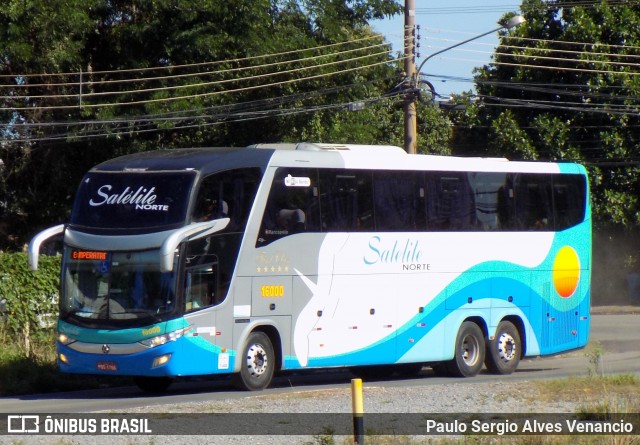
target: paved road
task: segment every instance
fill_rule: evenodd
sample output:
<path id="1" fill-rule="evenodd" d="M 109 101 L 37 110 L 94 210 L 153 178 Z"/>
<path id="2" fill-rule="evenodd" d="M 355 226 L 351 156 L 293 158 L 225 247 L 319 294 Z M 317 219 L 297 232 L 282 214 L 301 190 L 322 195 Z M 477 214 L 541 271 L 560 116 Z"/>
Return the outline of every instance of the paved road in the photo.
<path id="1" fill-rule="evenodd" d="M 501 380 L 527 380 L 563 377 L 573 375 L 583 375 L 594 369 L 594 364 L 590 360 L 589 351 L 593 351 L 596 343 L 602 348 L 598 371 L 608 373 L 640 373 L 640 314 L 597 314 L 592 317 L 591 343 L 588 349 L 552 357 L 525 359 L 514 374 L 507 376 L 497 376 L 482 373 L 466 382 L 483 382 Z M 16 397 L 0 398 L 0 413 L 75 413 L 108 410 L 123 412 L 129 408 L 142 406 L 240 398 L 248 397 L 249 393 L 234 390 L 226 380 L 204 380 L 174 384 L 166 394 L 150 397 L 134 387 L 113 388 L 101 390 Z M 272 387 L 262 394 L 277 394 L 293 390 L 297 391 L 347 386 L 353 376 L 347 372 L 320 372 L 277 377 Z M 421 376 L 410 379 L 394 379 L 374 382 L 377 386 L 384 385 L 391 387 L 432 384 L 439 385 L 452 380 L 434 376 L 426 367 Z"/>

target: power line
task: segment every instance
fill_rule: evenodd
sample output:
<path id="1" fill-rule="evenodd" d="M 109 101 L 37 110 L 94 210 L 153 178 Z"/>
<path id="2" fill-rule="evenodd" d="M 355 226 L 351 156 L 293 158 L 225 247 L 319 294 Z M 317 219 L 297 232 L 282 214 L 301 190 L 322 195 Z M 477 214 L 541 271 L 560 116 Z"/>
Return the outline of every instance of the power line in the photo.
<path id="1" fill-rule="evenodd" d="M 391 80 L 390 78 L 383 78 L 353 84 L 341 85 L 302 93 L 298 93 L 272 98 L 265 98 L 256 100 L 211 106 L 203 108 L 183 110 L 172 112 L 129 116 L 122 118 L 94 120 L 33 123 L 16 123 L 11 126 L 16 129 L 27 128 L 42 128 L 78 126 L 87 125 L 124 124 L 147 122 L 173 122 L 188 119 L 210 118 L 213 112 L 219 114 L 231 112 L 238 112 L 243 110 L 262 109 L 266 106 L 278 106 L 288 103 L 308 100 L 314 98 L 327 96 L 352 89 L 356 86 L 360 87 Z M 401 93 L 393 93 L 390 95 L 397 95 Z"/>
<path id="2" fill-rule="evenodd" d="M 386 50 L 375 53 L 370 53 L 360 56 L 312 65 L 297 67 L 264 74 L 252 75 L 214 81 L 180 85 L 171 87 L 149 88 L 140 88 L 133 90 L 119 90 L 96 92 L 86 92 L 81 95 L 85 100 L 94 97 L 109 95 L 135 94 L 147 92 L 168 91 L 168 90 L 211 86 L 244 80 L 253 80 L 276 74 L 280 75 L 293 72 L 308 70 L 352 62 L 381 55 L 388 55 L 391 50 Z M 186 76 L 192 77 L 199 77 L 238 72 L 247 72 L 265 68 L 275 68 L 282 65 L 297 63 L 301 64 L 321 58 L 342 56 L 348 53 L 365 50 L 379 49 L 389 44 L 377 44 L 372 46 L 307 58 L 246 67 L 225 69 L 222 71 L 193 73 L 185 75 L 178 75 L 149 78 L 136 78 L 120 80 L 98 81 L 90 81 L 86 83 L 86 87 L 93 87 L 105 83 L 120 83 L 143 82 L 151 80 L 173 80 L 182 78 Z M 26 92 L 24 96 L 18 95 L 0 96 L 1 99 L 10 100 L 25 98 L 31 99 L 46 98 L 52 99 L 65 98 L 78 98 L 80 93 L 74 94 L 61 94 L 33 95 Z M 30 85 L 32 87 L 36 86 L 49 88 L 53 86 L 80 86 L 76 83 Z"/>
<path id="3" fill-rule="evenodd" d="M 169 71 L 187 68 L 212 66 L 224 64 L 244 62 L 261 59 L 321 50 L 374 39 L 378 40 L 382 37 L 377 34 L 374 34 L 361 38 L 319 46 L 281 52 L 265 54 L 240 58 L 176 65 L 165 65 L 161 66 L 137 68 L 110 70 L 102 70 L 86 72 L 82 74 L 102 75 L 109 74 L 138 73 L 153 71 Z M 66 72 L 64 73 L 36 73 L 8 74 L 0 75 L 0 78 L 9 78 L 11 79 L 20 78 L 41 77 L 76 76 L 82 72 Z"/>
<path id="4" fill-rule="evenodd" d="M 349 102 L 345 102 L 320 105 L 299 106 L 294 108 L 275 108 L 286 103 L 292 103 L 317 97 L 321 97 L 355 87 L 359 87 L 364 84 L 360 82 L 356 84 L 338 86 L 309 93 L 300 93 L 284 97 L 264 99 L 237 104 L 210 107 L 205 110 L 195 110 L 201 114 L 172 117 L 162 117 L 158 114 L 154 117 L 140 116 L 113 120 L 64 122 L 43 124 L 16 124 L 14 129 L 18 132 L 21 128 L 36 129 L 40 127 L 50 128 L 58 126 L 65 127 L 98 126 L 99 128 L 80 130 L 76 133 L 66 132 L 39 137 L 17 137 L 5 139 L 9 142 L 52 142 L 80 140 L 109 136 L 143 134 L 144 133 L 180 130 L 194 128 L 199 128 L 226 123 L 230 123 L 308 113 L 334 109 L 347 108 Z M 358 100 L 366 104 L 392 99 L 400 94 L 400 91 Z M 169 128 L 161 128 L 154 126 L 163 123 L 175 123 Z M 379 79 L 367 82 L 372 83 L 387 81 L 391 79 Z M 214 111 L 213 114 L 202 113 L 207 111 Z M 272 108 L 264 108 L 267 104 Z"/>
<path id="5" fill-rule="evenodd" d="M 395 59 L 386 59 L 380 62 L 343 69 L 337 71 L 284 80 L 275 82 L 202 93 L 151 99 L 90 104 L 57 105 L 47 106 L 13 107 L 0 107 L 0 110 L 25 111 L 37 109 L 42 110 L 94 109 L 105 107 L 128 106 L 158 103 L 163 103 L 181 100 L 209 97 L 218 95 L 251 91 L 264 88 L 279 86 L 338 75 L 355 71 L 368 69 L 373 67 L 397 62 L 404 59 L 400 57 Z M 146 90 L 146 92 L 169 91 L 179 89 L 202 87 L 242 81 L 260 79 L 281 74 L 287 74 L 356 61 L 380 55 L 387 55 L 388 51 L 375 54 L 356 57 L 343 61 L 330 62 L 320 66 L 302 67 L 275 73 L 270 73 L 237 79 L 229 79 L 217 82 L 205 83 L 194 85 L 185 85 Z M 129 94 L 138 93 L 137 89 L 127 92 L 118 92 L 118 94 Z M 79 98 L 78 94 L 71 97 Z"/>
<path id="6" fill-rule="evenodd" d="M 93 88 L 97 86 L 106 85 L 147 82 L 150 81 L 161 81 L 181 79 L 196 77 L 206 77 L 221 74 L 225 74 L 269 68 L 274 68 L 282 65 L 308 62 L 323 58 L 341 56 L 350 53 L 367 50 L 378 49 L 381 47 L 388 47 L 389 43 L 382 43 L 353 49 L 303 58 L 294 59 L 243 67 L 225 67 L 218 71 L 201 71 L 193 73 L 177 74 L 163 76 L 104 80 L 95 80 L 95 73 L 84 73 L 90 76 L 91 80 L 85 81 L 86 85 Z M 51 83 L 4 85 L 0 84 L 0 88 L 22 89 L 42 87 L 66 86 L 77 87 L 80 83 L 79 81 L 69 82 Z M 115 90 L 111 92 L 89 93 L 85 93 L 86 97 L 110 94 L 118 94 L 129 93 L 133 91 L 123 91 Z M 28 98 L 55 97 L 68 97 L 77 95 L 37 96 L 28 94 Z M 0 96 L 0 98 L 14 98 L 23 96 Z M 219 64 L 226 64 L 232 62 L 218 61 Z M 354 59 L 348 59 L 344 61 L 347 62 Z M 325 65 L 314 65 L 320 67 Z M 382 53 L 388 53 L 388 50 Z"/>
<path id="7" fill-rule="evenodd" d="M 425 15 L 448 15 L 452 14 L 456 15 L 467 14 L 507 13 L 507 12 L 518 11 L 521 9 L 521 4 L 510 3 L 499 5 L 477 5 L 433 7 L 419 7 L 415 8 L 416 14 Z M 551 10 L 556 9 L 592 8 L 600 5 L 602 1 L 592 0 L 590 1 L 578 1 L 570 2 L 566 1 L 559 4 L 556 2 L 547 2 L 546 9 Z M 634 4 L 626 0 L 608 0 L 606 5 L 613 6 L 628 6 Z"/>
<path id="8" fill-rule="evenodd" d="M 452 14 L 456 15 L 463 14 L 485 14 L 498 12 L 499 13 L 504 13 L 520 9 L 520 5 L 511 4 L 505 5 L 465 6 L 435 7 L 414 8 L 417 15 L 448 15 Z"/>
<path id="9" fill-rule="evenodd" d="M 640 75 L 640 72 L 615 71 L 586 68 L 564 67 L 548 65 L 543 65 L 519 63 L 502 62 L 498 61 L 491 61 L 490 65 L 511 66 L 521 68 L 527 68 L 549 70 L 559 71 L 576 72 L 598 74 L 613 74 L 634 77 Z"/>
<path id="10" fill-rule="evenodd" d="M 71 134 L 67 133 L 53 136 L 30 138 L 19 138 L 7 139 L 7 142 L 42 142 L 71 141 L 110 136 L 141 134 L 155 132 L 182 130 L 196 128 L 201 128 L 225 124 L 249 121 L 268 118 L 272 118 L 293 115 L 313 113 L 334 109 L 345 109 L 352 102 L 345 102 L 335 104 L 317 105 L 306 107 L 300 107 L 292 109 L 280 109 L 255 112 L 251 113 L 227 114 L 224 119 L 208 122 L 187 123 L 181 124 L 164 129 L 162 128 L 130 129 L 125 127 L 122 131 L 115 130 L 108 133 L 103 131 L 91 134 Z M 389 97 L 381 96 L 377 98 L 362 99 L 361 102 L 366 103 L 378 102 L 384 100 L 389 100 Z"/>

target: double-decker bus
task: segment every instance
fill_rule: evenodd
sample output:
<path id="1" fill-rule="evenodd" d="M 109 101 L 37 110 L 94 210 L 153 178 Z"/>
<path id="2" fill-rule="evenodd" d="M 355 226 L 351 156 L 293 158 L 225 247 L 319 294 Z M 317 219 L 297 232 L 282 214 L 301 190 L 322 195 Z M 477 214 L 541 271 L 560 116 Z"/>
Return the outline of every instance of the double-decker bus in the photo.
<path id="1" fill-rule="evenodd" d="M 438 375 L 473 376 L 485 366 L 490 373 L 513 373 L 522 357 L 549 355 L 586 346 L 590 322 L 591 225 L 589 187 L 584 167 L 571 163 L 531 162 L 407 154 L 399 147 L 300 143 L 296 144 L 265 144 L 242 148 L 180 149 L 140 153 L 110 160 L 91 169 L 80 182 L 68 224 L 53 227 L 36 234 L 29 247 L 30 266 L 36 269 L 40 245 L 51 236 L 62 235 L 63 243 L 57 350 L 61 372 L 133 376 L 141 389 L 161 392 L 177 377 L 228 373 L 241 388 L 257 390 L 267 387 L 277 371 L 347 366 L 365 373 L 416 372 L 428 364 Z"/>

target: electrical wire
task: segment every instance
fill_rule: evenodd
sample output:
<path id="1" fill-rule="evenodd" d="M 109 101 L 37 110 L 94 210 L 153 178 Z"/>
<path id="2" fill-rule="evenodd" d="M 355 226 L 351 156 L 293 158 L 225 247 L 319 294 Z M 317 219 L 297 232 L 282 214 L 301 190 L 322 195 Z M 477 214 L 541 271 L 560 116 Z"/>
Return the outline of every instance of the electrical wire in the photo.
<path id="1" fill-rule="evenodd" d="M 176 65 L 171 65 L 150 67 L 112 70 L 106 70 L 90 71 L 91 74 L 98 75 L 132 73 L 139 73 L 153 71 L 166 71 L 186 68 L 201 67 L 233 63 L 237 63 L 267 58 L 276 57 L 326 49 L 374 39 L 378 40 L 382 37 L 376 33 L 371 35 L 361 38 L 319 46 L 281 52 L 265 54 L 240 58 Z M 0 78 L 8 78 L 12 79 L 16 78 L 68 76 L 76 76 L 81 72 L 67 72 L 65 73 L 40 73 L 8 74 L 0 75 Z"/>
<path id="2" fill-rule="evenodd" d="M 262 107 L 267 102 L 273 107 L 319 96 L 323 96 L 355 87 L 361 87 L 363 83 L 339 86 L 304 94 L 295 94 L 284 98 L 272 99 L 263 99 L 242 104 L 224 105 L 213 107 L 219 110 L 218 114 L 204 114 L 171 118 L 161 118 L 135 117 L 118 120 L 75 122 L 71 125 L 65 122 L 55 123 L 50 123 L 45 127 L 62 126 L 68 127 L 88 125 L 102 125 L 102 128 L 74 133 L 65 132 L 39 137 L 22 138 L 18 137 L 11 138 L 10 142 L 51 142 L 71 140 L 81 140 L 99 137 L 138 134 L 153 132 L 171 131 L 183 129 L 198 128 L 219 124 L 285 116 L 347 107 L 350 102 L 324 105 L 312 105 L 290 109 L 266 109 Z M 392 99 L 398 96 L 401 92 L 392 92 L 384 95 L 359 100 L 360 102 L 369 103 Z M 14 130 L 38 127 L 38 124 L 16 124 Z M 168 128 L 159 128 L 154 125 L 173 121 L 178 124 Z M 391 79 L 376 79 L 373 83 Z M 131 125 L 135 125 L 135 129 L 131 130 Z"/>
<path id="3" fill-rule="evenodd" d="M 235 115 L 233 114 L 225 116 L 226 119 L 209 122 L 202 122 L 187 124 L 176 125 L 166 129 L 160 128 L 134 129 L 132 130 L 126 127 L 122 132 L 113 131 L 109 133 L 102 132 L 93 134 L 65 134 L 53 136 L 29 138 L 13 138 L 8 141 L 20 143 L 21 142 L 38 142 L 75 141 L 108 136 L 145 134 L 143 133 L 170 131 L 207 127 L 229 123 L 243 122 L 267 118 L 273 118 L 293 115 L 313 113 L 334 109 L 344 109 L 348 106 L 350 102 L 324 105 L 319 106 L 317 105 L 304 108 L 300 107 L 294 109 L 274 110 L 269 112 L 243 113 Z M 366 99 L 360 102 L 369 103 L 392 99 L 383 96 L 373 99 Z"/>
<path id="4" fill-rule="evenodd" d="M 266 106 L 279 106 L 289 103 L 307 100 L 319 97 L 323 97 L 342 92 L 358 87 L 389 81 L 392 78 L 383 78 L 352 84 L 342 85 L 301 93 L 297 93 L 288 95 L 229 104 L 225 104 L 203 108 L 183 110 L 172 112 L 129 116 L 121 118 L 94 120 L 33 123 L 16 123 L 11 126 L 16 129 L 40 127 L 44 128 L 78 126 L 95 124 L 100 125 L 130 123 L 134 122 L 138 124 L 146 122 L 158 123 L 173 122 L 188 119 L 210 118 L 212 114 L 220 114 L 232 111 L 239 112 L 243 110 L 262 109 Z M 395 96 L 401 93 L 390 93 Z"/>
<path id="5" fill-rule="evenodd" d="M 640 72 L 618 71 L 603 70 L 587 68 L 564 67 L 547 65 L 543 65 L 519 63 L 501 62 L 495 60 L 489 63 L 490 65 L 509 66 L 520 68 L 525 68 L 549 70 L 557 71 L 576 72 L 596 74 L 613 74 L 634 77 L 640 75 Z"/>
<path id="6" fill-rule="evenodd" d="M 0 107 L 0 110 L 23 111 L 38 109 L 39 110 L 93 109 L 107 107 L 128 106 L 159 103 L 164 103 L 181 100 L 209 97 L 225 94 L 245 92 L 271 87 L 335 76 L 341 74 L 368 69 L 376 66 L 387 65 L 404 59 L 404 57 L 393 59 L 386 59 L 380 62 L 343 69 L 334 72 L 324 73 L 269 83 L 229 89 L 218 91 L 142 100 L 124 101 L 92 104 L 54 105 L 48 106 L 14 107 Z M 228 79 L 223 83 L 236 82 L 240 80 L 253 80 L 273 76 L 273 72 L 268 74 L 254 76 L 249 79 Z M 367 55 L 351 59 L 348 61 L 355 61 L 373 56 Z M 286 71 L 289 73 L 304 71 L 305 67 Z M 341 61 L 324 64 L 322 67 L 345 63 Z M 152 91 L 167 91 L 174 88 L 168 87 Z M 208 83 L 197 85 L 207 87 Z M 387 54 L 386 50 L 385 52 L 379 54 Z M 77 94 L 72 97 L 78 97 Z M 183 87 L 191 87 L 187 85 Z"/>
<path id="7" fill-rule="evenodd" d="M 177 74 L 166 76 L 121 79 L 103 80 L 95 80 L 95 73 L 91 73 L 91 80 L 87 81 L 85 85 L 95 88 L 96 86 L 117 84 L 136 83 L 151 81 L 164 81 L 196 77 L 202 77 L 268 68 L 274 68 L 286 64 L 303 63 L 323 58 L 341 56 L 349 53 L 366 50 L 370 50 L 382 47 L 388 47 L 389 43 L 382 43 L 343 51 L 304 58 L 280 61 L 252 66 L 230 68 L 226 67 L 218 71 L 202 71 L 193 73 Z M 0 88 L 8 88 L 15 89 L 44 87 L 49 88 L 57 86 L 67 86 L 78 87 L 82 82 L 76 81 L 74 82 L 27 84 L 5 85 L 0 84 Z M 87 97 L 111 94 L 121 94 L 135 92 L 141 90 L 127 91 L 115 90 L 111 92 L 85 93 Z M 71 95 L 44 96 L 28 95 L 30 98 L 53 97 L 70 97 Z M 0 98 L 14 98 L 17 96 L 0 96 Z M 203 85 L 208 85 L 216 82 L 203 83 Z M 346 59 L 345 63 L 354 59 Z M 314 66 L 325 66 L 323 64 Z M 381 53 L 388 53 L 388 50 Z M 152 91 L 151 88 L 145 91 Z M 226 81 L 218 81 L 221 83 Z"/>
<path id="8" fill-rule="evenodd" d="M 218 94 L 235 93 L 276 86 L 280 86 L 290 83 L 320 78 L 360 69 L 360 67 L 345 70 L 305 77 L 298 79 L 289 79 L 284 81 L 208 93 L 150 100 L 99 104 L 87 104 L 83 106 L 88 108 L 106 106 L 119 106 L 143 104 L 161 102 L 172 100 L 181 100 Z M 88 93 L 86 97 L 90 97 L 89 94 L 101 95 L 116 94 L 120 95 L 127 94 L 138 94 L 161 91 L 172 91 L 172 89 L 186 88 L 209 87 L 220 85 L 226 82 L 236 82 L 262 79 L 266 77 L 283 74 L 290 74 L 295 70 L 289 70 L 283 72 L 263 74 L 237 79 L 225 79 L 221 81 L 200 83 L 193 85 L 181 85 L 173 87 L 164 87 L 156 89 L 142 89 L 123 91 Z M 605 66 L 622 67 L 635 65 L 630 63 L 607 61 L 578 60 L 555 57 L 502 53 L 498 51 L 497 56 L 504 56 L 536 59 L 577 63 L 599 63 Z M 91 73 L 91 77 L 97 74 L 130 73 L 139 73 L 144 71 L 174 69 L 185 67 L 193 67 L 212 66 L 218 64 L 228 63 L 231 61 L 217 61 L 195 64 L 183 65 L 112 71 L 100 71 Z M 165 80 L 175 80 L 192 76 L 209 76 L 220 72 L 216 71 L 212 72 L 182 74 L 160 77 L 137 78 L 114 80 L 105 80 L 103 84 Z M 515 49 L 523 49 L 529 51 L 536 51 L 557 52 L 576 55 L 581 54 L 587 55 L 592 54 L 600 56 L 633 57 L 640 57 L 640 56 L 630 55 L 611 54 L 595 52 L 563 50 L 559 49 L 523 47 L 512 45 L 506 45 L 502 48 Z M 336 54 L 331 53 L 290 61 L 281 61 L 255 66 L 233 68 L 241 72 L 245 70 L 252 70 L 296 62 L 304 60 L 308 61 L 335 56 Z M 567 67 L 554 67 L 546 65 L 537 65 L 522 63 L 513 63 L 495 61 L 491 64 L 530 68 L 536 68 L 573 71 L 578 70 L 584 72 L 584 68 L 574 69 Z M 562 109 L 576 110 L 581 108 L 574 103 L 566 101 L 539 101 L 530 104 L 535 107 L 566 107 Z M 545 90 L 535 87 L 525 86 L 521 83 L 515 84 L 507 82 L 499 82 L 500 86 L 511 88 L 526 88 L 533 92 L 537 88 L 537 92 L 551 94 L 569 94 L 569 93 L 551 89 Z M 7 110 L 34 110 L 78 108 L 78 104 L 66 107 L 55 106 L 45 107 L 1 108 Z M 78 94 L 56 95 L 27 96 L 31 99 L 40 98 L 46 99 L 77 98 Z M 244 110 L 244 119 L 256 119 L 269 114 L 269 110 L 262 112 Z M 611 106 L 607 109 L 590 104 L 591 111 L 608 112 L 620 111 L 621 106 Z M 523 39 L 525 40 L 540 42 L 551 42 L 556 44 L 593 45 L 585 42 L 558 42 L 541 39 Z M 395 63 L 405 58 L 399 57 L 394 59 L 368 65 L 362 68 L 367 68 L 386 63 Z M 593 2 L 574 2 L 567 7 L 577 7 L 594 6 Z M 106 122 L 96 121 L 75 122 L 75 125 L 101 125 Z M 279 55 L 297 53 L 304 51 L 316 50 L 319 48 L 306 48 L 308 49 L 279 53 Z M 250 58 L 236 59 L 236 61 L 271 57 L 277 55 L 263 55 Z M 303 68 L 311 69 L 344 62 L 342 61 L 329 63 Z M 620 45 L 606 45 L 610 48 L 619 47 L 629 49 L 640 49 L 636 47 Z M 388 55 L 389 51 L 361 56 L 363 58 L 384 54 Z M 166 118 L 166 122 L 178 121 L 187 117 Z M 52 85 L 63 86 L 77 86 L 77 83 L 61 83 Z M 595 73 L 611 73 L 611 71 L 599 70 L 586 70 Z M 17 96 L 0 96 L 1 99 L 15 100 Z M 370 48 L 389 45 L 384 43 L 372 45 L 364 48 Z M 78 73 L 60 73 L 56 75 L 78 76 Z M 210 116 L 189 116 L 192 119 L 205 119 Z M 238 114 L 226 115 L 239 119 L 243 119 L 239 111 Z M 363 47 L 344 51 L 346 53 L 363 50 Z M 523 106 L 523 104 L 513 101 L 510 106 Z M 337 44 L 328 45 L 325 47 L 334 47 L 346 43 L 342 42 Z M 50 140 L 46 138 L 42 139 L 25 139 L 25 141 Z M 28 74 L 24 78 L 40 76 L 37 74 Z M 492 96 L 480 96 L 486 100 L 492 100 Z M 502 38 L 510 38 L 524 40 L 519 37 L 506 36 Z M 637 74 L 639 73 L 617 72 L 616 74 Z M 455 78 L 449 76 L 439 76 L 450 80 Z M 122 123 L 130 124 L 131 120 L 125 119 Z M 589 94 L 588 97 L 606 97 L 602 95 L 598 96 Z M 282 109 L 273 113 L 286 113 Z M 471 79 L 459 78 L 470 83 Z M 40 84 L 49 88 L 52 84 Z M 354 58 L 347 61 L 356 61 L 360 58 Z M 615 0 L 610 0 L 609 4 L 615 4 Z M 506 101 L 499 105 L 508 106 Z M 492 106 L 498 106 L 498 104 L 486 104 Z M 60 125 L 69 125 L 69 123 L 60 123 Z M 148 120 L 148 122 L 160 122 L 158 121 Z M 344 106 L 344 104 L 337 104 L 336 106 Z M 157 129 L 148 131 L 163 131 Z M 574 95 L 581 94 L 573 91 Z M 13 85 L 14 89 L 20 85 Z M 326 105 L 329 109 L 333 105 Z M 286 112 L 295 113 L 295 110 Z M 302 70 L 296 68 L 296 72 Z M 37 84 L 29 86 L 33 88 Z M 32 124 L 41 126 L 43 124 Z"/>

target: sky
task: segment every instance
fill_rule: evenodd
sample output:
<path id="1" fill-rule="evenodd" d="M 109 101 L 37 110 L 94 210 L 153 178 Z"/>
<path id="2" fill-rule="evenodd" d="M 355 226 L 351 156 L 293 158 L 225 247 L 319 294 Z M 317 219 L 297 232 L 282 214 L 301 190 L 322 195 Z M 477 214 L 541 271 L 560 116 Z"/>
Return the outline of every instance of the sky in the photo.
<path id="1" fill-rule="evenodd" d="M 506 12 L 519 12 L 520 2 L 515 0 L 415 0 L 415 23 L 420 26 L 420 46 L 419 50 L 420 58 L 416 58 L 416 67 L 431 54 L 458 43 L 499 27 L 497 23 Z M 472 79 L 474 68 L 482 66 L 490 62 L 492 53 L 498 42 L 498 33 L 496 32 L 430 58 L 421 71 L 434 86 L 440 100 L 445 100 L 449 95 L 474 90 Z M 404 15 L 397 17 L 372 23 L 374 30 L 383 34 L 388 42 L 392 43 L 394 51 L 402 52 L 403 38 Z M 403 4 L 404 0 L 397 0 Z"/>

